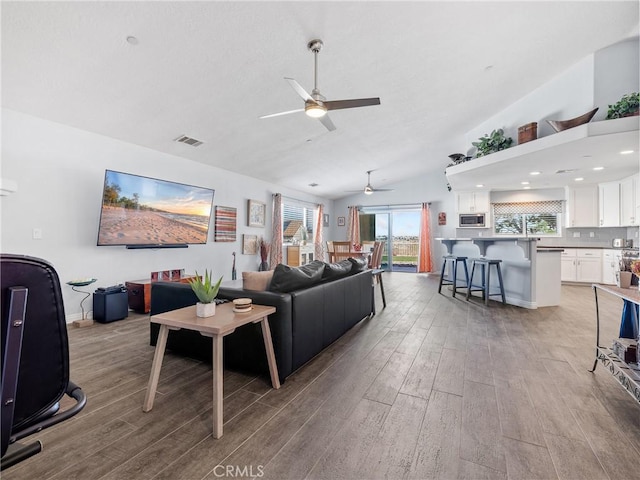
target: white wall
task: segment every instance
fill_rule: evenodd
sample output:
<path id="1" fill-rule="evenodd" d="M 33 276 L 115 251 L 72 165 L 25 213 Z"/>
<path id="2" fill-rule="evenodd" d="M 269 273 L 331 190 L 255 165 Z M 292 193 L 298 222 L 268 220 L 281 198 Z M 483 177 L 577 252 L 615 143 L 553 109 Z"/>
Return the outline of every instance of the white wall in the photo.
<path id="1" fill-rule="evenodd" d="M 257 270 L 259 256 L 241 255 L 242 234 L 262 235 L 269 240 L 271 236 L 271 194 L 279 192 L 286 196 L 314 203 L 324 203 L 326 212 L 334 218 L 332 201 L 324 199 L 181 158 L 9 110 L 2 109 L 2 163 L 1 177 L 17 181 L 18 191 L 0 199 L 0 219 L 2 228 L 0 250 L 4 253 L 24 254 L 42 258 L 52 263 L 60 276 L 68 321 L 80 318 L 80 296 L 64 283 L 75 278 L 95 277 L 99 280 L 88 289 L 149 277 L 151 271 L 183 268 L 189 273 L 212 268 L 216 276 L 224 275 L 225 280 L 231 280 L 232 252 L 236 252 L 238 277 L 244 270 Z M 233 243 L 213 242 L 213 218 L 210 226 L 209 241 L 206 245 L 192 245 L 185 249 L 128 250 L 123 247 L 96 247 L 97 235 L 105 168 L 215 189 L 214 205 L 237 207 L 237 241 Z M 246 227 L 246 208 L 248 198 L 267 203 L 266 228 Z M 33 240 L 33 228 L 42 229 L 42 240 Z M 326 234 L 327 239 L 334 235 L 330 226 Z M 84 305 L 91 307 L 90 298 Z"/>
<path id="2" fill-rule="evenodd" d="M 471 146 L 472 142 L 498 128 L 503 128 L 507 137 L 512 137 L 516 146 L 518 135 L 518 127 L 536 121 L 538 138 L 556 133 L 545 120 L 568 120 L 599 107 L 593 121 L 605 120 L 607 113 L 608 105 L 617 102 L 623 94 L 637 92 L 640 87 L 640 62 L 638 37 L 613 45 L 598 51 L 565 70 L 561 74 L 503 110 L 493 115 L 466 134 L 467 154 L 475 153 L 475 148 Z"/>

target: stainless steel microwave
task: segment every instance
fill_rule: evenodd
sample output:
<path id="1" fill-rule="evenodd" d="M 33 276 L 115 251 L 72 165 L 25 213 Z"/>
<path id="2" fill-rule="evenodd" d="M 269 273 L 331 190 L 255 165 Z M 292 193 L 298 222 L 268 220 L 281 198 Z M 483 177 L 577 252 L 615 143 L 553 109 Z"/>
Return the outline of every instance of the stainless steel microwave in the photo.
<path id="1" fill-rule="evenodd" d="M 472 214 L 459 214 L 459 228 L 483 228 L 487 225 L 485 220 L 486 214 L 484 213 Z"/>

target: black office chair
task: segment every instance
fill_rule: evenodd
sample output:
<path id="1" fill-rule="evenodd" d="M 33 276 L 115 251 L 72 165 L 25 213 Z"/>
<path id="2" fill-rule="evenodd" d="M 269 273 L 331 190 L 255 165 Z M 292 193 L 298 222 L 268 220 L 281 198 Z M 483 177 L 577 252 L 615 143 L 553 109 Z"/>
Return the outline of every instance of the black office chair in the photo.
<path id="1" fill-rule="evenodd" d="M 86 405 L 86 398 L 81 389 L 69 380 L 68 342 L 63 302 L 58 275 L 53 267 L 44 260 L 21 255 L 1 254 L 0 259 L 0 273 L 2 316 L 1 334 L 2 338 L 1 429 L 1 470 L 6 469 L 40 452 L 43 448 L 39 440 L 23 446 L 16 441 L 61 422 L 77 414 Z M 73 398 L 76 403 L 65 411 L 59 411 L 60 401 L 65 394 Z"/>

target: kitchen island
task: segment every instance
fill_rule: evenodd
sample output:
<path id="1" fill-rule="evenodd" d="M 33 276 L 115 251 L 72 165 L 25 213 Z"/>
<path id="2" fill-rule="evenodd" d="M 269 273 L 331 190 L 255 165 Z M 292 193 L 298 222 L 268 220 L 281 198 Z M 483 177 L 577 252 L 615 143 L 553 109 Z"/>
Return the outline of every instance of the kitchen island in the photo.
<path id="1" fill-rule="evenodd" d="M 502 260 L 501 268 L 502 272 L 506 299 L 506 303 L 526 308 L 534 309 L 541 307 L 559 305 L 561 288 L 560 269 L 561 263 L 560 258 L 562 249 L 556 248 L 537 248 L 538 237 L 475 237 L 473 238 L 435 238 L 442 243 L 442 255 L 450 254 L 467 256 L 470 270 L 472 259 L 482 257 Z M 476 270 L 473 281 L 474 284 L 481 284 L 480 271 Z M 491 293 L 498 292 L 497 282 L 493 281 Z M 464 278 L 464 273 L 460 270 L 457 274 L 458 278 Z"/>

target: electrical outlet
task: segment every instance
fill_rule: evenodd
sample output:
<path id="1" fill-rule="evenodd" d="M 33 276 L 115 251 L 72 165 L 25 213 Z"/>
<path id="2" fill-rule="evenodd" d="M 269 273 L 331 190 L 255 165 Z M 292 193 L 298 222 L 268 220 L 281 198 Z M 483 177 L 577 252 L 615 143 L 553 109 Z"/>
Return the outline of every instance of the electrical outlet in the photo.
<path id="1" fill-rule="evenodd" d="M 573 238 L 580 238 L 581 234 L 580 236 L 580 232 L 573 232 Z"/>
<path id="2" fill-rule="evenodd" d="M 35 239 L 41 239 L 43 238 L 42 229 L 38 228 L 34 228 L 32 232 L 32 238 Z"/>
<path id="3" fill-rule="evenodd" d="M 590 238 L 594 238 L 595 236 L 595 232 L 590 232 L 589 234 Z"/>

